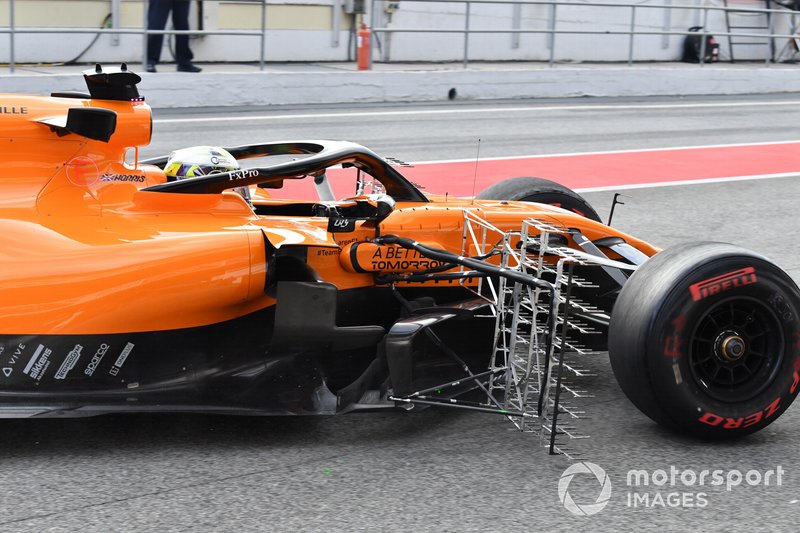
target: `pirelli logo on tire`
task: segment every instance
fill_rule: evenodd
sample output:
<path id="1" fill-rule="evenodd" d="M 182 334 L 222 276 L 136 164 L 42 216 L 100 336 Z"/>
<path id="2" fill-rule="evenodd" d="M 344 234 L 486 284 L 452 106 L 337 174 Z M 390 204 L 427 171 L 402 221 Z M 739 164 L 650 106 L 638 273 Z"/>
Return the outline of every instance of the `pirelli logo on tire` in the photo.
<path id="1" fill-rule="evenodd" d="M 741 269 L 724 274 L 693 284 L 689 288 L 692 297 L 694 301 L 699 301 L 707 297 L 716 295 L 733 288 L 739 287 L 755 283 L 757 279 L 754 267 L 746 267 Z"/>

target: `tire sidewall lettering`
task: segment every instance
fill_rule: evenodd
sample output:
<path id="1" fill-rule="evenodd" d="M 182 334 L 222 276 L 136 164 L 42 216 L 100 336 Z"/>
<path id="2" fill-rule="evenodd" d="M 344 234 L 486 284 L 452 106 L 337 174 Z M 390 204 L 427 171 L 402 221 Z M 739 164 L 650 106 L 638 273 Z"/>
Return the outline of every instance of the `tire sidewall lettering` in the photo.
<path id="1" fill-rule="evenodd" d="M 671 416 L 680 424 L 690 423 L 727 432 L 740 430 L 750 432 L 768 424 L 787 408 L 800 389 L 800 321 L 789 291 L 793 289 L 770 270 L 759 269 L 756 263 L 757 280 L 751 283 L 719 292 L 697 301 L 692 298 L 689 287 L 715 275 L 723 275 L 730 271 L 753 265 L 744 262 L 740 267 L 729 261 L 722 267 L 711 265 L 686 278 L 670 293 L 664 308 L 672 311 L 655 318 L 650 334 L 649 361 L 651 382 L 658 396 L 672 403 Z M 740 403 L 726 403 L 709 396 L 691 373 L 689 355 L 694 329 L 705 312 L 717 303 L 726 299 L 745 295 L 755 298 L 773 310 L 783 326 L 782 358 L 778 364 L 779 368 L 768 386 L 753 397 Z"/>

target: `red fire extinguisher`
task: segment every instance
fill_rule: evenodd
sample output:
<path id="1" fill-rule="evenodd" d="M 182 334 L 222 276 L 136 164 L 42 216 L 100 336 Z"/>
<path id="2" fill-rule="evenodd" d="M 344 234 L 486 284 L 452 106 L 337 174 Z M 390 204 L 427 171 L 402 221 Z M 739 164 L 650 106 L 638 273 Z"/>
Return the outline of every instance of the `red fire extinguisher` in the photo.
<path id="1" fill-rule="evenodd" d="M 358 70 L 369 70 L 370 66 L 370 54 L 371 32 L 365 23 L 361 23 L 361 26 L 358 32 L 357 39 L 357 60 Z"/>

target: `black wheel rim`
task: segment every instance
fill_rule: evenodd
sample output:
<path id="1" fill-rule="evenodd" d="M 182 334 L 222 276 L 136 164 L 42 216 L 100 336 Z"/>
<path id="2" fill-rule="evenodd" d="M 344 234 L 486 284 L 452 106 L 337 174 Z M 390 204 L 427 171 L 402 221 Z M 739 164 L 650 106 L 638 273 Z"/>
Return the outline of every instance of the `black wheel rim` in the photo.
<path id="1" fill-rule="evenodd" d="M 784 346 L 784 329 L 780 320 L 773 310 L 759 300 L 749 297 L 738 296 L 715 303 L 705 311 L 698 321 L 690 340 L 688 359 L 692 376 L 697 384 L 712 398 L 725 402 L 742 402 L 756 396 L 774 380 L 783 358 Z"/>

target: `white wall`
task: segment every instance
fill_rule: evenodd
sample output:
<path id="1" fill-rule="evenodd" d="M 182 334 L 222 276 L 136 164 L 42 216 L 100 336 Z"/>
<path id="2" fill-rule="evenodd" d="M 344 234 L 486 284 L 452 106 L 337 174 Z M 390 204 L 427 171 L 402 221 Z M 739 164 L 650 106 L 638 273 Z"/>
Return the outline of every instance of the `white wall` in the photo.
<path id="1" fill-rule="evenodd" d="M 266 61 L 343 61 L 347 59 L 350 18 L 343 13 L 338 31 L 339 46 L 332 45 L 334 0 L 293 0 L 281 3 L 271 0 L 267 9 L 267 34 L 265 42 Z M 464 34 L 397 33 L 380 35 L 383 57 L 376 49 L 374 58 L 395 61 L 459 61 L 463 58 Z M 42 21 L 38 27 L 69 26 L 98 27 L 105 14 L 110 11 L 110 1 L 35 0 L 27 2 L 16 0 L 18 25 L 30 27 Z M 463 29 L 465 20 L 464 4 L 402 1 L 390 21 L 383 11 L 386 1 L 375 2 L 378 25 L 387 24 L 389 28 Z M 519 47 L 513 47 L 511 34 L 472 34 L 469 39 L 469 59 L 474 60 L 527 60 L 546 61 L 550 57 L 546 34 L 524 34 L 519 36 Z M 560 35 L 555 36 L 555 60 L 562 62 L 623 61 L 628 59 L 629 37 L 624 35 Z M 73 58 L 91 42 L 93 35 L 20 35 L 16 36 L 15 60 L 19 63 L 60 62 Z M 599 31 L 627 31 L 630 26 L 630 8 L 561 6 L 557 11 L 557 28 Z M 191 39 L 197 61 L 258 61 L 260 54 L 260 39 L 252 36 L 205 36 Z M 204 24 L 206 29 L 258 29 L 260 24 L 259 6 L 206 1 Z M 88 62 L 140 61 L 142 56 L 142 38 L 138 35 L 122 35 L 115 47 L 110 35 L 102 35 L 81 60 Z M 638 61 L 674 61 L 680 59 L 683 36 L 636 36 L 634 43 L 634 59 Z M 473 4 L 470 27 L 484 29 L 512 29 L 513 6 L 497 2 L 497 5 Z M 550 5 L 524 5 L 522 9 L 521 29 L 547 29 Z M 636 29 L 646 31 L 662 31 L 665 23 L 665 9 L 638 7 L 636 13 Z M 123 27 L 140 29 L 143 17 L 141 1 L 123 0 Z M 672 10 L 670 28 L 681 32 L 698 23 L 701 14 L 688 10 Z M 737 59 L 764 58 L 766 47 L 735 47 Z M 708 26 L 711 33 L 725 31 L 722 12 L 710 12 Z M 9 38 L 0 34 L 0 61 L 7 62 L 9 57 Z M 7 24 L 8 0 L 0 0 L 0 25 Z M 742 6 L 763 7 L 763 2 L 756 0 L 737 0 Z M 775 29 L 786 28 L 788 16 L 778 16 Z M 47 19 L 48 4 L 58 5 L 60 10 L 53 10 L 54 20 Z M 662 5 L 670 0 L 648 0 L 640 5 Z M 66 3 L 80 7 L 79 13 L 63 9 Z M 728 49 L 724 38 L 718 38 L 726 58 Z M 697 0 L 673 0 L 674 4 L 694 4 Z M 720 5 L 722 0 L 698 0 L 709 5 Z M 162 57 L 170 59 L 166 49 Z"/>

